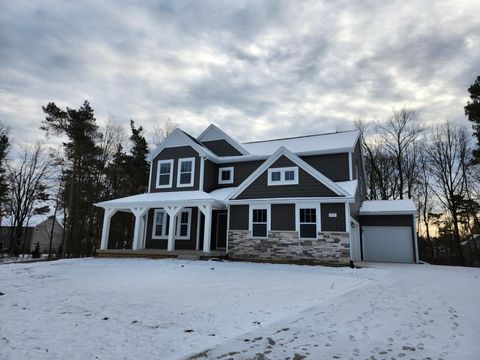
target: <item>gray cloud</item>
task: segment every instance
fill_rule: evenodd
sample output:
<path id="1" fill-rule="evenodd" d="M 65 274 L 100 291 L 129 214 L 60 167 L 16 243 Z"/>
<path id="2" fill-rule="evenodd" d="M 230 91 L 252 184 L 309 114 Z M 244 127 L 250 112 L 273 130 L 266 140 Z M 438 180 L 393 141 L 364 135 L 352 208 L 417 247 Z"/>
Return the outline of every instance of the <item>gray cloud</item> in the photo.
<path id="1" fill-rule="evenodd" d="M 0 120 L 9 124 L 18 143 L 33 141 L 43 135 L 38 129 L 43 116 L 41 106 L 53 100 L 60 106 L 78 107 L 86 98 L 93 104 L 100 125 L 110 116 L 126 123 L 132 117 L 147 130 L 167 117 L 172 117 L 194 135 L 212 121 L 241 140 L 249 140 L 348 129 L 358 117 L 386 119 L 394 109 L 405 105 L 421 109 L 424 122 L 431 122 L 446 118 L 465 123 L 463 111 L 469 84 L 477 77 L 480 66 L 480 27 L 476 17 L 477 6 L 471 1 L 412 2 L 408 1 L 379 2 L 375 1 L 232 1 L 221 3 L 214 1 L 146 1 L 139 3 L 124 1 L 38 2 L 19 0 L 3 4 L 0 14 Z"/>

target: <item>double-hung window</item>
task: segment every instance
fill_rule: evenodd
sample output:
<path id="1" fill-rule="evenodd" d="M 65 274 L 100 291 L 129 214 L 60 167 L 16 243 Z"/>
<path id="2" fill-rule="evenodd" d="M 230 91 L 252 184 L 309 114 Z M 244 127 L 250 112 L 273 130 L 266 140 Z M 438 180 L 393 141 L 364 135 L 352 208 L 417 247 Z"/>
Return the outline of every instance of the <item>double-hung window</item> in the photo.
<path id="1" fill-rule="evenodd" d="M 252 206 L 250 209 L 250 229 L 252 237 L 257 238 L 268 238 L 269 218 L 269 208 L 265 206 Z"/>
<path id="2" fill-rule="evenodd" d="M 299 213 L 299 237 L 303 239 L 311 239 L 317 238 L 317 222 L 318 208 L 314 207 L 301 207 L 298 209 Z"/>
<path id="3" fill-rule="evenodd" d="M 168 217 L 167 213 L 163 210 L 161 209 L 156 209 L 154 215 L 154 222 L 152 238 L 157 239 L 167 238 L 168 236 L 168 228 L 169 224 Z"/>
<path id="4" fill-rule="evenodd" d="M 283 185 L 294 185 L 298 184 L 298 167 L 286 167 L 282 168 L 268 168 L 268 186 Z"/>
<path id="5" fill-rule="evenodd" d="M 157 164 L 157 182 L 156 187 L 159 188 L 171 188 L 172 186 L 173 159 L 169 159 L 171 160 L 159 160 Z"/>
<path id="6" fill-rule="evenodd" d="M 191 214 L 191 208 L 181 210 L 177 216 L 176 223 L 176 239 L 190 239 L 191 221 L 192 212 Z"/>
<path id="7" fill-rule="evenodd" d="M 226 167 L 222 168 L 219 168 L 218 181 L 219 184 L 232 184 L 234 181 L 234 168 L 232 167 Z"/>
<path id="8" fill-rule="evenodd" d="M 178 160 L 177 187 L 189 187 L 194 185 L 195 160 L 195 158 L 184 158 Z"/>

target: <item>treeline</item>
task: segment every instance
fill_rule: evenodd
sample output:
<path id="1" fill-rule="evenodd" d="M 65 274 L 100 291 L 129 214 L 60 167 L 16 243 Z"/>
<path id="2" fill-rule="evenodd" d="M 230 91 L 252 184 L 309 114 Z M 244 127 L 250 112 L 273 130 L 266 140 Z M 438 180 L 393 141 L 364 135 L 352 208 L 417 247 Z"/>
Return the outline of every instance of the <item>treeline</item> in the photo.
<path id="1" fill-rule="evenodd" d="M 480 266 L 480 153 L 478 149 L 480 124 L 480 76 L 469 89 L 471 100 L 465 108 L 465 113 L 473 125 L 475 140 L 468 128 L 446 121 L 436 121 L 427 126 L 416 110 L 405 108 L 395 112 L 387 121 L 381 122 L 357 121 L 357 127 L 362 131 L 366 178 L 369 199 L 375 200 L 388 199 L 412 199 L 416 202 L 419 212 L 417 228 L 419 236 L 420 258 L 430 263 Z"/>
<path id="2" fill-rule="evenodd" d="M 79 109 L 61 109 L 54 102 L 44 106 L 45 120 L 40 124 L 47 137 L 54 137 L 64 140 L 62 148 L 54 151 L 39 144 L 22 148 L 20 156 L 15 154 L 10 161 L 8 155 L 12 140 L 9 130 L 4 124 L 0 125 L 0 217 L 12 226 L 10 249 L 11 255 L 16 255 L 23 250 L 24 235 L 30 218 L 38 214 L 53 214 L 63 220 L 64 228 L 63 245 L 58 256 L 69 257 L 90 256 L 94 254 L 101 232 L 103 216 L 103 211 L 92 205 L 98 201 L 141 193 L 147 190 L 149 167 L 147 160 L 149 149 L 142 127 L 137 127 L 132 119 L 130 123 L 129 136 L 125 127 L 110 119 L 105 128 L 99 129 L 92 108 L 86 100 Z M 131 217 L 120 215 L 116 225 L 117 232 L 124 233 L 126 239 L 131 229 Z"/>

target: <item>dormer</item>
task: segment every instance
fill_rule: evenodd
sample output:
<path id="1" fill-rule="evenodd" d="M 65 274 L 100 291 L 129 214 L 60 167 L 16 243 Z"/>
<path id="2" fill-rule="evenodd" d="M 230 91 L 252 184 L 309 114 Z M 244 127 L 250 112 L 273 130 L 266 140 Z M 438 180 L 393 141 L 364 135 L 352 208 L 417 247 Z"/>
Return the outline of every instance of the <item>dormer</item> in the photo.
<path id="1" fill-rule="evenodd" d="M 223 131 L 211 123 L 197 138 L 200 143 L 218 156 L 222 157 L 233 156 L 238 156 L 247 155 L 250 153 L 235 140 Z"/>

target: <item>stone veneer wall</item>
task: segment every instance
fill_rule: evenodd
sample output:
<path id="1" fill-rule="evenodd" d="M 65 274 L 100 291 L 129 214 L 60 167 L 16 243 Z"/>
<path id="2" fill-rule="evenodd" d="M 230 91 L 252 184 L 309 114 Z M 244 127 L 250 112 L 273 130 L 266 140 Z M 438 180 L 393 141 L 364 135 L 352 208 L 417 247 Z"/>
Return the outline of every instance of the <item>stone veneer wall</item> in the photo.
<path id="1" fill-rule="evenodd" d="M 248 237 L 248 231 L 244 230 L 230 230 L 228 233 L 228 254 L 229 258 L 243 260 L 302 263 L 324 263 L 345 264 L 349 263 L 350 257 L 350 242 L 349 233 L 345 232 L 319 232 L 317 239 L 302 240 L 298 238 L 298 232 L 294 231 L 270 231 L 268 239 L 252 239 Z"/>

